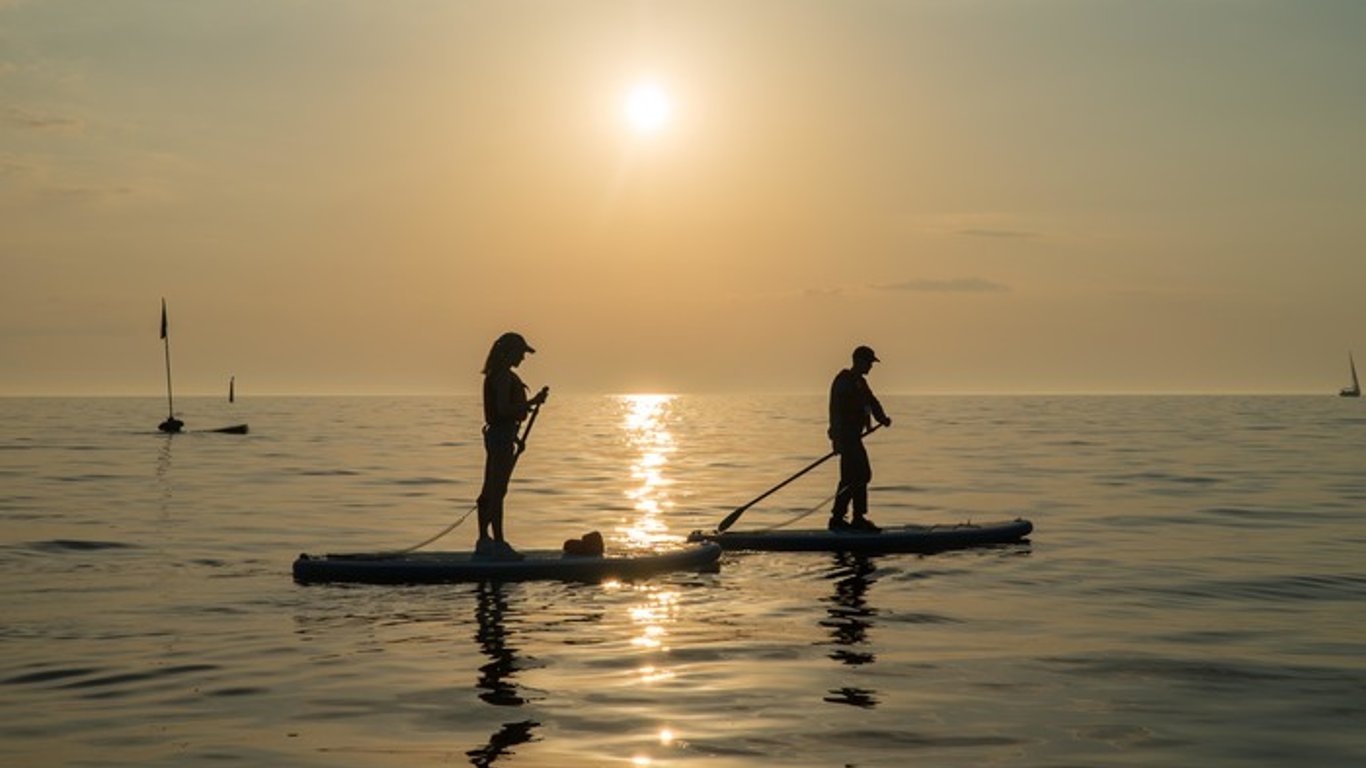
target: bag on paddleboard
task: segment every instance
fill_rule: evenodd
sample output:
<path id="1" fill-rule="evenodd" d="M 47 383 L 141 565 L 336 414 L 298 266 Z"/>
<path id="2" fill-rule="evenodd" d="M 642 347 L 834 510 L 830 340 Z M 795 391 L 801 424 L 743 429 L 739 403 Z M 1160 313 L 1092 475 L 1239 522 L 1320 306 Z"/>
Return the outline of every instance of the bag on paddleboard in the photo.
<path id="1" fill-rule="evenodd" d="M 564 542 L 563 548 L 565 555 L 582 556 L 603 556 L 605 549 L 604 540 L 599 532 L 593 531 L 577 539 L 569 539 Z"/>

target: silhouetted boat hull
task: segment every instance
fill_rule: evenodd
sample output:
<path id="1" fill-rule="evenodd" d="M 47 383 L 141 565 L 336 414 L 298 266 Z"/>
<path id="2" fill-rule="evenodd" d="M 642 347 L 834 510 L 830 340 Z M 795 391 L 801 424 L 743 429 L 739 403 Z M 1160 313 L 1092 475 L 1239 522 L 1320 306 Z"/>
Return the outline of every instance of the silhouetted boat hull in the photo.
<path id="1" fill-rule="evenodd" d="M 176 424 L 170 424 L 170 420 L 159 425 L 158 430 L 166 434 L 186 434 L 190 433 L 201 434 L 224 434 L 245 435 L 249 433 L 249 424 L 241 424 L 212 429 L 203 429 L 187 430 L 183 428 L 183 423 L 176 420 Z"/>
<path id="2" fill-rule="evenodd" d="M 371 553 L 311 555 L 301 554 L 293 564 L 293 578 L 300 583 L 347 582 L 390 584 L 544 580 L 592 582 L 638 579 L 674 571 L 703 569 L 715 564 L 723 550 L 714 544 L 697 544 L 663 552 L 628 556 L 568 556 L 560 551 L 524 551 L 525 559 L 516 561 L 474 559 L 471 552 L 417 552 L 402 554 Z"/>
<path id="3" fill-rule="evenodd" d="M 1031 521 L 1018 519 L 984 524 L 910 525 L 887 527 L 878 533 L 852 532 L 834 532 L 823 529 L 744 531 L 729 531 L 722 534 L 695 532 L 689 539 L 713 542 L 728 550 L 793 551 L 836 551 L 870 553 L 930 552 L 1021 542 L 1034 530 Z"/>
<path id="4" fill-rule="evenodd" d="M 249 428 L 247 424 L 238 424 L 240 425 L 227 426 L 216 429 L 208 430 L 202 430 L 207 432 L 242 435 L 248 434 Z"/>

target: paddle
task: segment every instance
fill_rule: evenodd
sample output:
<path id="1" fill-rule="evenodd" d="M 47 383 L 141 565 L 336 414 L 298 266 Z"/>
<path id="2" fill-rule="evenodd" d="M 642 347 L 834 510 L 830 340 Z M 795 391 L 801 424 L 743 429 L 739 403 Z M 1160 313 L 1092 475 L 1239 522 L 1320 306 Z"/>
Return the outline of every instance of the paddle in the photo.
<path id="1" fill-rule="evenodd" d="M 717 527 L 717 532 L 724 532 L 737 522 L 744 512 L 767 497 L 814 469 L 837 454 L 837 451 L 831 451 L 796 473 L 749 502 L 730 513 Z M 879 429 L 882 425 L 878 424 L 865 432 L 861 436 L 866 437 Z"/>
<path id="2" fill-rule="evenodd" d="M 533 427 L 540 410 L 541 403 L 530 405 L 530 415 L 525 428 L 520 436 L 515 439 L 516 449 L 514 455 L 514 462 L 526 450 L 526 442 Z M 548 394 L 548 386 L 543 387 L 538 396 L 543 396 Z"/>

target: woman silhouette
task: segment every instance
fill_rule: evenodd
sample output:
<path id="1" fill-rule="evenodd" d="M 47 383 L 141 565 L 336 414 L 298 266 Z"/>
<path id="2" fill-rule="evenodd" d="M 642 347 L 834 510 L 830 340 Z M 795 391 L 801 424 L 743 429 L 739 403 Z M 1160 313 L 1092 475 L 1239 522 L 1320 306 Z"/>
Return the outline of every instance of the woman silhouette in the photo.
<path id="1" fill-rule="evenodd" d="M 539 407 L 548 397 L 548 386 L 528 401 L 526 386 L 513 370 L 525 359 L 525 355 L 535 351 L 519 333 L 509 332 L 499 337 L 491 347 L 483 371 L 484 444 L 486 451 L 486 462 L 482 489 L 477 501 L 479 533 L 475 549 L 476 556 L 498 559 L 521 559 L 522 555 L 514 550 L 505 540 L 503 524 L 504 502 L 518 453 L 518 434 L 520 426 L 534 407 Z"/>

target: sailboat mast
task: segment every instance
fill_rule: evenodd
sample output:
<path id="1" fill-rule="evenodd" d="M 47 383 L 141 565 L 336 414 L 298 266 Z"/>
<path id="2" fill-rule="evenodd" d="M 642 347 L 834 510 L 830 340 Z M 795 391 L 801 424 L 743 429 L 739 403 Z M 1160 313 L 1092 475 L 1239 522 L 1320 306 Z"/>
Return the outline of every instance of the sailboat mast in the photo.
<path id="1" fill-rule="evenodd" d="M 1352 354 L 1349 351 L 1349 364 L 1352 376 L 1353 389 L 1359 392 L 1360 388 L 1359 382 Z"/>
<path id="2" fill-rule="evenodd" d="M 165 299 L 162 297 L 161 331 L 161 337 L 164 342 L 165 350 L 166 375 L 167 385 L 168 407 L 168 420 L 174 418 L 174 411 L 172 389 L 171 367 L 169 347 L 169 340 L 167 310 Z"/>

